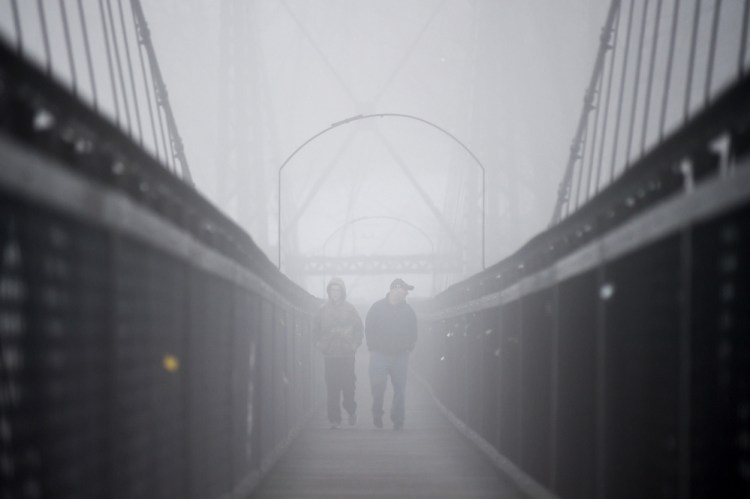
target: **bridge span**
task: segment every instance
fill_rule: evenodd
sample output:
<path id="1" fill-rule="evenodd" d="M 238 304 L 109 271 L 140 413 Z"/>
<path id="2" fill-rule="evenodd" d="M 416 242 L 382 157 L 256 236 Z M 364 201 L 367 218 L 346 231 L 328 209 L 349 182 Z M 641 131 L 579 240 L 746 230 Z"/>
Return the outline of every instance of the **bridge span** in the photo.
<path id="1" fill-rule="evenodd" d="M 195 190 L 175 129 L 165 132 L 152 120 L 153 142 L 113 119 L 25 57 L 20 45 L 0 40 L 0 498 L 468 497 L 597 499 L 601 498 L 750 498 L 750 78 L 747 71 L 748 2 L 744 2 L 735 57 L 739 67 L 722 85 L 711 86 L 722 2 L 692 2 L 692 44 L 648 45 L 645 29 L 671 25 L 680 2 L 639 3 L 614 1 L 602 34 L 601 47 L 551 224 L 511 255 L 413 305 L 419 317 L 419 338 L 409 377 L 406 427 L 377 429 L 368 417 L 367 352 L 357 353 L 359 422 L 332 431 L 324 422 L 321 359 L 311 339 L 312 318 L 322 302 L 281 273 L 247 233 Z M 623 63 L 621 92 L 608 89 L 611 71 L 632 49 L 645 76 L 659 56 L 651 54 L 685 51 L 690 82 L 697 73 L 706 81 L 699 105 L 692 103 L 690 84 L 666 82 L 662 99 L 678 84 L 685 103 L 683 117 L 664 127 L 666 113 L 649 113 L 650 77 L 630 77 Z M 380 259 L 309 260 L 313 272 L 355 271 Z M 632 118 L 609 122 L 625 102 L 633 105 Z M 402 268 L 437 270 L 421 255 Z M 697 40 L 709 43 L 696 63 Z M 629 138 L 619 146 L 614 126 Z"/>

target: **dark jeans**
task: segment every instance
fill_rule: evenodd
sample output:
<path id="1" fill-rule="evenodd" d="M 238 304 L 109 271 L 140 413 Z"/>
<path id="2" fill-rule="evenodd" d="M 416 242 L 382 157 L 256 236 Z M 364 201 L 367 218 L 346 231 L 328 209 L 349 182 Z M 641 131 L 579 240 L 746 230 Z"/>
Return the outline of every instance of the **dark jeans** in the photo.
<path id="1" fill-rule="evenodd" d="M 408 352 L 393 354 L 371 351 L 370 356 L 369 373 L 373 398 L 373 405 L 372 410 L 373 416 L 376 420 L 382 418 L 384 397 L 389 375 L 394 390 L 390 416 L 393 423 L 397 426 L 402 426 L 405 418 L 405 399 L 409 356 Z"/>
<path id="2" fill-rule="evenodd" d="M 341 404 L 350 416 L 356 413 L 356 402 L 354 398 L 356 377 L 355 372 L 355 356 L 341 358 L 329 357 L 325 358 L 325 376 L 327 388 L 327 409 L 329 422 L 333 424 L 337 424 L 341 423 Z M 343 405 L 341 402 L 341 397 L 343 393 Z"/>

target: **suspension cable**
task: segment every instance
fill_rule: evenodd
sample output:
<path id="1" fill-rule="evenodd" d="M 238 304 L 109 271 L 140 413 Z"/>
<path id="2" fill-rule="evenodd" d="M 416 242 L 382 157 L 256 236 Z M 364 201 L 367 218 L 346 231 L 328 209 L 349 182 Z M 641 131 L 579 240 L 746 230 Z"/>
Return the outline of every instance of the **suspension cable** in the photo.
<path id="1" fill-rule="evenodd" d="M 23 52 L 23 45 L 22 28 L 21 26 L 18 8 L 16 0 L 11 0 L 12 13 L 13 19 L 16 35 L 16 49 L 19 54 Z"/>
<path id="2" fill-rule="evenodd" d="M 750 23 L 750 0 L 745 0 L 744 5 L 742 30 L 740 44 L 740 49 L 738 59 L 738 72 L 739 76 L 744 76 L 745 60 L 746 50 L 748 42 L 748 26 Z"/>
<path id="3" fill-rule="evenodd" d="M 632 102 L 630 124 L 628 135 L 628 139 L 625 157 L 625 167 L 629 169 L 630 163 L 630 156 L 637 112 L 637 108 L 641 79 L 641 71 L 643 50 L 646 28 L 646 22 L 648 10 L 648 2 L 643 2 L 643 12 L 641 20 L 641 26 L 636 63 L 636 69 L 633 87 Z"/>
<path id="4" fill-rule="evenodd" d="M 596 150 L 598 134 L 599 122 L 601 111 L 600 104 L 601 106 L 601 97 L 603 88 L 604 72 L 600 72 L 599 81 L 597 89 L 597 98 L 595 106 L 595 115 L 594 120 L 593 135 L 591 143 L 591 149 L 589 157 L 589 162 L 588 173 L 586 183 L 586 199 L 589 199 L 589 195 L 591 191 L 591 181 L 593 177 L 593 171 L 595 167 L 594 162 L 594 158 Z"/>
<path id="5" fill-rule="evenodd" d="M 109 40 L 109 30 L 107 26 L 106 18 L 104 10 L 104 0 L 99 0 L 99 3 L 102 27 L 103 29 L 108 66 L 113 99 L 115 108 L 115 114 L 116 122 L 119 126 L 121 122 L 119 108 L 119 101 L 116 84 Z"/>
<path id="6" fill-rule="evenodd" d="M 715 0 L 715 6 L 713 14 L 711 37 L 709 56 L 707 67 L 704 98 L 704 106 L 708 103 L 710 96 L 710 91 L 711 87 L 717 41 L 718 33 L 718 26 L 722 1 L 720 0 Z"/>
<path id="7" fill-rule="evenodd" d="M 689 114 L 690 101 L 692 89 L 692 83 L 694 71 L 697 45 L 698 30 L 699 26 L 700 14 L 701 0 L 696 0 L 693 21 L 693 26 L 688 64 L 688 71 L 686 81 L 686 87 L 684 104 L 683 109 L 683 122 L 686 122 Z"/>
<path id="8" fill-rule="evenodd" d="M 51 65 L 52 67 L 51 52 L 49 38 L 43 4 L 42 0 L 37 0 L 41 31 L 42 31 L 43 43 L 46 61 L 46 71 L 49 76 L 51 73 Z"/>
<path id="9" fill-rule="evenodd" d="M 127 126 L 127 131 L 132 137 L 132 125 L 130 115 L 129 104 L 124 79 L 122 65 L 119 50 L 116 29 L 112 12 L 111 4 L 111 0 L 106 0 L 107 11 L 111 30 L 115 57 L 120 85 L 122 92 L 123 104 Z"/>
<path id="10" fill-rule="evenodd" d="M 169 134 L 169 141 L 173 156 L 180 162 L 180 173 L 181 177 L 186 183 L 193 184 L 189 167 L 178 128 L 170 107 L 166 87 L 162 79 L 155 52 L 151 43 L 147 24 L 139 0 L 131 0 L 131 4 L 136 15 L 136 22 L 142 25 L 142 33 L 144 37 L 144 45 L 148 54 L 153 83 L 160 102 L 162 110 L 165 114 L 165 118 Z"/>
<path id="11" fill-rule="evenodd" d="M 63 28 L 64 35 L 68 56 L 72 80 L 72 89 L 74 94 L 78 96 L 78 89 L 76 72 L 75 61 L 73 54 L 70 33 L 65 4 L 63 0 L 59 0 L 60 5 Z"/>
<path id="12" fill-rule="evenodd" d="M 168 167 L 170 167 L 170 171 L 175 171 L 175 158 L 170 154 L 170 150 L 169 148 L 163 121 L 164 121 L 162 115 L 164 104 L 158 96 L 157 93 L 157 103 L 158 101 L 157 113 L 159 121 L 163 148 L 164 148 L 165 159 Z M 153 82 L 153 74 L 152 76 L 152 84 Z M 153 84 L 154 88 L 157 85 Z"/>
<path id="13" fill-rule="evenodd" d="M 601 173 L 603 169 L 603 159 L 607 136 L 606 133 L 609 122 L 609 112 L 614 69 L 616 63 L 617 47 L 617 43 L 619 31 L 619 18 L 621 10 L 619 8 L 616 13 L 612 29 L 615 32 L 610 35 L 613 39 L 611 47 L 612 53 L 609 59 L 609 70 L 607 88 L 607 94 L 605 100 L 605 108 L 603 121 L 602 138 L 602 144 L 600 145 L 599 154 L 597 162 L 597 170 L 595 186 L 595 193 L 599 192 Z"/>
<path id="14" fill-rule="evenodd" d="M 154 118 L 152 100 L 152 92 L 149 91 L 149 86 L 143 54 L 143 39 L 141 31 L 141 26 L 135 21 L 135 14 L 132 9 L 132 3 L 131 6 L 131 14 L 136 31 L 138 54 L 140 63 L 141 71 L 143 78 L 144 91 L 146 98 L 153 137 L 153 143 L 157 159 L 160 160 L 159 147 L 157 136 L 156 124 Z"/>
<path id="15" fill-rule="evenodd" d="M 617 155 L 617 151 L 619 143 L 619 136 L 625 90 L 627 65 L 629 57 L 630 40 L 631 36 L 634 7 L 635 0 L 631 0 L 628 18 L 625 46 L 621 75 L 620 93 L 618 103 L 617 116 L 615 122 L 614 140 L 610 168 L 609 183 L 614 177 Z"/>
<path id="16" fill-rule="evenodd" d="M 80 21 L 82 28 L 82 32 L 89 74 L 93 97 L 94 110 L 98 110 L 98 99 L 91 54 L 90 45 L 88 34 L 87 25 L 82 4 L 82 0 L 78 0 L 77 2 Z"/>
<path id="17" fill-rule="evenodd" d="M 676 37 L 677 27 L 678 27 L 679 9 L 680 1 L 675 1 L 672 26 L 670 37 L 670 42 L 665 80 L 659 129 L 659 141 L 663 138 L 664 131 L 666 122 L 667 108 L 670 93 L 669 90 L 671 82 L 671 77 L 673 68 Z"/>
<path id="18" fill-rule="evenodd" d="M 645 150 L 645 144 L 647 133 L 649 113 L 653 82 L 657 49 L 658 31 L 660 23 L 663 0 L 658 0 L 656 8 L 656 12 L 653 32 L 652 37 L 653 40 L 649 68 L 648 80 L 644 105 L 644 110 L 640 149 L 639 155 L 642 156 Z"/>
<path id="19" fill-rule="evenodd" d="M 138 128 L 138 143 L 143 146 L 143 135 L 139 108 L 132 63 L 130 53 L 129 44 L 122 6 L 122 0 L 117 0 L 125 48 L 125 52 L 132 92 L 136 123 Z"/>
<path id="20" fill-rule="evenodd" d="M 579 206 L 580 196 L 582 179 L 584 175 L 584 169 L 585 163 L 584 158 L 587 145 L 588 134 L 589 128 L 587 119 L 582 137 L 578 149 L 579 152 L 578 157 L 578 162 L 580 166 L 578 169 L 578 176 L 576 186 L 575 196 L 573 205 L 576 210 Z M 588 100 L 586 105 L 588 106 Z"/>

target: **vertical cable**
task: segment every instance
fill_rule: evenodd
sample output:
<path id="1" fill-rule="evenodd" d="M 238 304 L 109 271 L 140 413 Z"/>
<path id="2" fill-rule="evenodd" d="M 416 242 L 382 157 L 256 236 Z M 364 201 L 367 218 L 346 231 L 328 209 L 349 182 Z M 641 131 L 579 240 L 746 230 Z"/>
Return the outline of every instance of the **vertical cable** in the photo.
<path id="1" fill-rule="evenodd" d="M 173 165 L 174 161 L 174 157 L 169 152 L 170 148 L 168 146 L 164 125 L 162 117 L 162 112 L 163 104 L 159 99 L 158 101 L 157 112 L 159 123 L 161 133 L 162 143 L 164 150 L 166 164 L 169 168 Z M 153 81 L 153 75 L 152 77 L 152 83 Z M 158 93 L 157 95 L 157 100 L 158 98 Z"/>
<path id="2" fill-rule="evenodd" d="M 595 106 L 595 114 L 591 150 L 589 160 L 588 176 L 586 182 L 586 188 L 587 200 L 590 199 L 591 185 L 591 181 L 593 176 L 594 162 L 594 158 L 597 146 L 598 130 L 599 125 L 601 97 L 603 88 L 604 73 L 603 69 L 600 73 L 597 89 L 597 98 Z"/>
<path id="3" fill-rule="evenodd" d="M 628 62 L 634 7 L 635 0 L 631 0 L 628 18 L 625 46 L 625 53 L 623 59 L 621 78 L 620 93 L 618 103 L 617 116 L 615 122 L 614 140 L 611 160 L 609 181 L 611 182 L 614 177 L 619 139 L 619 134 L 621 119 L 625 90 L 627 62 Z"/>
<path id="4" fill-rule="evenodd" d="M 694 71 L 697 42 L 699 22 L 700 18 L 700 10 L 701 0 L 695 0 L 695 5 L 691 43 L 688 64 L 688 71 L 686 85 L 685 97 L 683 109 L 683 122 L 687 120 L 689 112 L 690 99 L 692 90 L 692 83 Z"/>
<path id="5" fill-rule="evenodd" d="M 49 76 L 51 72 L 51 67 L 52 63 L 51 58 L 51 53 L 48 33 L 47 28 L 46 20 L 44 12 L 44 8 L 42 0 L 37 1 L 40 20 L 40 24 L 42 33 L 44 50 L 46 59 L 46 70 Z"/>
<path id="6" fill-rule="evenodd" d="M 156 124 L 154 119 L 153 106 L 151 100 L 152 95 L 149 90 L 148 79 L 143 54 L 141 27 L 135 20 L 135 15 L 132 9 L 132 2 L 131 5 L 131 14 L 136 31 L 137 38 L 138 54 L 143 77 L 144 91 L 146 98 L 153 137 L 154 149 L 158 160 L 160 160 L 159 147 L 157 136 Z"/>
<path id="7" fill-rule="evenodd" d="M 621 11 L 618 9 L 614 25 L 613 41 L 611 46 L 612 54 L 610 60 L 607 88 L 607 94 L 605 100 L 605 108 L 603 121 L 602 138 L 602 143 L 600 147 L 597 165 L 597 172 L 595 184 L 595 193 L 599 192 L 601 174 L 603 167 L 603 159 L 606 142 L 606 134 L 608 123 L 609 112 L 614 68 L 616 63 L 617 46 L 617 42 L 619 31 L 619 16 Z"/>
<path id="8" fill-rule="evenodd" d="M 630 165 L 630 155 L 635 126 L 637 107 L 639 92 L 643 50 L 646 28 L 646 22 L 648 10 L 648 3 L 644 1 L 643 8 L 642 23 L 640 32 L 640 36 L 638 48 L 638 53 L 636 61 L 636 71 L 634 81 L 632 97 L 631 118 L 628 135 L 628 139 L 625 157 L 625 164 L 628 169 Z"/>
<path id="9" fill-rule="evenodd" d="M 740 43 L 740 48 L 738 62 L 738 72 L 739 76 L 744 76 L 744 70 L 746 50 L 748 42 L 748 25 L 750 22 L 750 0 L 745 0 L 744 4 L 742 29 Z"/>
<path id="10" fill-rule="evenodd" d="M 600 75 L 606 65 L 607 53 L 610 48 L 608 41 L 614 23 L 618 15 L 622 0 L 612 0 L 601 36 L 593 72 L 592 72 L 586 89 L 585 104 L 579 119 L 573 142 L 570 148 L 570 153 L 563 177 L 557 192 L 557 201 L 551 219 L 550 226 L 558 223 L 563 210 L 568 203 L 574 174 L 575 166 L 579 153 L 577 146 L 585 132 L 589 112 Z"/>
<path id="11" fill-rule="evenodd" d="M 646 94 L 644 105 L 644 116 L 642 128 L 640 150 L 639 154 L 642 156 L 644 152 L 649 120 L 649 113 L 653 80 L 658 42 L 658 32 L 660 24 L 662 0 L 658 0 L 656 9 L 654 27 L 652 37 L 652 44 L 651 57 L 649 65 L 649 70 Z"/>
<path id="12" fill-rule="evenodd" d="M 584 172 L 585 161 L 584 160 L 587 143 L 588 129 L 588 121 L 585 126 L 583 134 L 580 141 L 577 145 L 577 152 L 578 160 L 577 161 L 579 165 L 578 172 L 578 176 L 576 184 L 576 189 L 574 195 L 574 199 L 573 208 L 576 209 L 579 207 L 580 195 L 582 179 Z"/>
<path id="13" fill-rule="evenodd" d="M 78 89 L 76 73 L 75 62 L 73 54 L 69 27 L 64 0 L 59 0 L 60 5 L 64 34 L 68 56 L 73 85 L 72 89 L 74 94 L 78 94 Z"/>
<path id="14" fill-rule="evenodd" d="M 121 0 L 117 0 L 125 46 L 125 51 L 133 97 L 133 102 L 135 114 L 135 118 L 138 129 L 138 143 L 143 146 L 143 135 L 138 102 L 132 64 L 129 47 L 129 42 L 127 34 Z"/>
<path id="15" fill-rule="evenodd" d="M 112 36 L 113 46 L 118 73 L 118 78 L 120 82 L 120 87 L 122 91 L 123 105 L 125 112 L 125 117 L 127 121 L 127 131 L 132 137 L 132 126 L 130 116 L 129 107 L 123 73 L 122 65 L 119 52 L 116 30 L 112 12 L 110 0 L 106 0 L 107 10 Z"/>
<path id="16" fill-rule="evenodd" d="M 715 55 L 717 41 L 719 20 L 722 1 L 720 0 L 716 0 L 714 8 L 712 24 L 711 39 L 708 63 L 705 87 L 704 102 L 704 106 L 709 102 L 710 94 Z"/>
<path id="17" fill-rule="evenodd" d="M 11 3 L 13 20 L 16 33 L 16 46 L 18 54 L 23 52 L 23 41 L 22 30 L 18 8 L 16 0 L 12 0 Z"/>
<path id="18" fill-rule="evenodd" d="M 104 11 L 103 2 L 106 0 L 99 0 L 101 19 L 104 36 L 110 80 L 115 108 L 116 123 L 120 126 L 120 121 L 119 102 L 116 85 L 112 58 L 109 41 L 109 32 Z"/>
<path id="19" fill-rule="evenodd" d="M 98 110 L 98 99 L 93 68 L 90 46 L 88 35 L 87 26 L 82 5 L 82 0 L 78 0 L 78 9 L 84 42 L 85 51 L 93 97 L 94 110 Z"/>
<path id="20" fill-rule="evenodd" d="M 173 173 L 178 174 L 177 162 L 179 159 L 175 153 L 173 135 L 172 129 L 169 122 L 167 122 L 167 128 L 168 140 L 167 142 L 169 146 L 169 156 L 171 159 L 171 164 Z"/>
<path id="21" fill-rule="evenodd" d="M 673 20 L 671 32 L 666 74 L 665 77 L 664 88 L 660 121 L 658 137 L 660 141 L 663 137 L 666 120 L 667 107 L 669 95 L 669 89 L 671 82 L 671 76 L 673 67 L 676 36 L 679 16 L 679 8 L 680 2 L 679 0 L 675 0 L 675 4 L 673 16 Z"/>

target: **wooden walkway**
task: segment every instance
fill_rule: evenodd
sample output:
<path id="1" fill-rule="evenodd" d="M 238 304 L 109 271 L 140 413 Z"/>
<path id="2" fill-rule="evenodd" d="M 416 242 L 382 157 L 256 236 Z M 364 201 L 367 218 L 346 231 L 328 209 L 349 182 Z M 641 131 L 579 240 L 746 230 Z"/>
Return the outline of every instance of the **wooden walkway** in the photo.
<path id="1" fill-rule="evenodd" d="M 462 436 L 441 413 L 428 391 L 411 375 L 407 391 L 407 409 L 405 429 L 394 432 L 388 418 L 391 392 L 390 385 L 386 395 L 384 429 L 374 428 L 371 416 L 371 399 L 366 369 L 368 355 L 363 351 L 357 358 L 357 379 L 358 425 L 351 427 L 345 425 L 335 430 L 329 429 L 323 406 L 257 489 L 252 497 L 257 498 L 483 498 L 517 499 L 526 498 L 509 479 L 500 473 L 476 447 Z"/>

